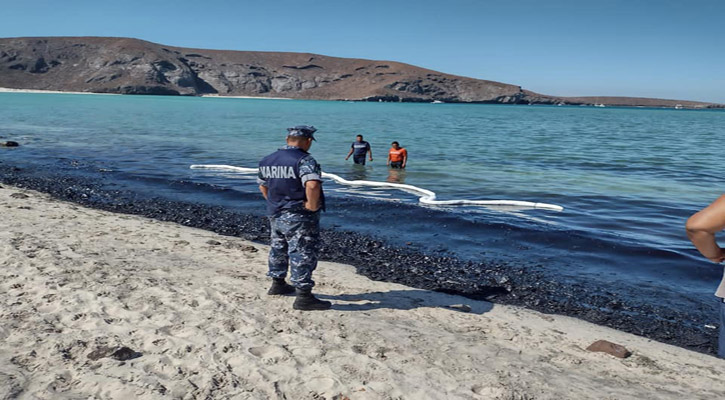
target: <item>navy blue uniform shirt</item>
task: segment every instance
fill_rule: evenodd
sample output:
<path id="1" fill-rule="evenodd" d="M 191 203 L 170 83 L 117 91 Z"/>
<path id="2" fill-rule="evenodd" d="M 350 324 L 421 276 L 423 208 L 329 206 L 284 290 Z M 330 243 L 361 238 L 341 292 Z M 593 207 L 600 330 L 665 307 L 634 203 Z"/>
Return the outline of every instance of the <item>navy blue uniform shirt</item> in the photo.
<path id="1" fill-rule="evenodd" d="M 295 146 L 286 145 L 263 159 L 259 162 L 258 184 L 268 188 L 267 207 L 268 214 L 273 216 L 284 210 L 291 210 L 295 211 L 304 209 L 304 201 L 306 200 L 305 185 L 306 181 L 315 180 L 321 181 L 321 167 L 310 154 Z M 321 209 L 324 209 L 324 192 L 321 198 Z"/>
<path id="2" fill-rule="evenodd" d="M 370 144 L 368 142 L 364 141 L 359 142 L 355 141 L 356 142 L 353 142 L 351 147 L 354 151 L 353 155 L 356 156 L 364 156 L 370 148 Z"/>

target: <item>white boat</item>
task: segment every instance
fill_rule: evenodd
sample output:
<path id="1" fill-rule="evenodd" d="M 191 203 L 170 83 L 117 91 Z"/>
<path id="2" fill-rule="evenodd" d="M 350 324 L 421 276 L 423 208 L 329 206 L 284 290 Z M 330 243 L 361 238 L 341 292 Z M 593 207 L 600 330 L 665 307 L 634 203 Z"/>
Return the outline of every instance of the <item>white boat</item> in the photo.
<path id="1" fill-rule="evenodd" d="M 676 104 L 674 108 L 677 109 L 683 109 L 683 106 L 680 104 Z"/>
<path id="2" fill-rule="evenodd" d="M 435 100 L 430 103 L 434 104 L 443 104 L 444 102 L 439 100 Z"/>

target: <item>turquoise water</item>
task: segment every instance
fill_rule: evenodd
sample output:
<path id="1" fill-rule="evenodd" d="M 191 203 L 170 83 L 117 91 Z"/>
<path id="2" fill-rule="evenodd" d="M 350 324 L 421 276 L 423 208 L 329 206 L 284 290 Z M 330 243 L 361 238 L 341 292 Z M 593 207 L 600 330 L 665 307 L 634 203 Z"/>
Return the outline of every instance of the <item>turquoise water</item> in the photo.
<path id="1" fill-rule="evenodd" d="M 169 182 L 194 182 L 224 187 L 239 193 L 257 193 L 256 183 L 250 177 L 189 170 L 190 164 L 226 164 L 254 167 L 259 159 L 283 144 L 287 126 L 310 123 L 319 129 L 312 152 L 326 171 L 350 178 L 402 182 L 437 191 L 439 199 L 503 199 L 537 201 L 562 205 L 566 210 L 560 213 L 538 210 L 483 210 L 470 207 L 442 209 L 430 220 L 408 210 L 399 224 L 368 216 L 367 204 L 382 205 L 392 202 L 416 205 L 416 197 L 405 193 L 370 190 L 353 190 L 326 182 L 330 197 L 347 200 L 327 214 L 328 223 L 402 241 L 415 240 L 432 248 L 429 232 L 443 233 L 434 241 L 454 254 L 470 258 L 493 256 L 506 259 L 554 264 L 574 275 L 611 273 L 612 279 L 628 279 L 635 275 L 644 282 L 675 288 L 683 286 L 705 296 L 713 290 L 720 269 L 697 258 L 682 229 L 687 216 L 722 194 L 723 161 L 721 140 L 725 135 L 725 112 L 657 109 L 438 104 L 357 103 L 345 102 L 166 97 L 0 93 L 0 135 L 24 144 L 19 150 L 1 153 L 6 162 L 21 165 L 66 165 L 70 160 L 144 183 L 144 189 L 168 190 Z M 356 168 L 344 159 L 356 134 L 363 134 L 372 145 L 374 161 L 364 168 Z M 395 139 L 409 152 L 409 168 L 402 173 L 385 168 L 386 151 Z M 501 226 L 515 230 L 504 239 L 497 233 Z"/>

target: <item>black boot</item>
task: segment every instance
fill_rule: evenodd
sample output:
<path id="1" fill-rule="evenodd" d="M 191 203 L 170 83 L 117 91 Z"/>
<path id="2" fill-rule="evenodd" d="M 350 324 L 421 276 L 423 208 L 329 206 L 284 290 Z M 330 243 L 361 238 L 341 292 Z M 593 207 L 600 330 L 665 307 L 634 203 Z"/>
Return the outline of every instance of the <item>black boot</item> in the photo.
<path id="1" fill-rule="evenodd" d="M 273 282 L 270 288 L 267 293 L 269 295 L 287 295 L 295 293 L 295 289 L 292 285 L 287 284 L 284 278 L 273 278 Z"/>
<path id="2" fill-rule="evenodd" d="M 315 310 L 326 310 L 331 308 L 331 302 L 317 299 L 311 292 L 311 289 L 296 289 L 296 298 L 293 304 L 293 308 L 297 310 L 302 310 L 306 311 Z"/>

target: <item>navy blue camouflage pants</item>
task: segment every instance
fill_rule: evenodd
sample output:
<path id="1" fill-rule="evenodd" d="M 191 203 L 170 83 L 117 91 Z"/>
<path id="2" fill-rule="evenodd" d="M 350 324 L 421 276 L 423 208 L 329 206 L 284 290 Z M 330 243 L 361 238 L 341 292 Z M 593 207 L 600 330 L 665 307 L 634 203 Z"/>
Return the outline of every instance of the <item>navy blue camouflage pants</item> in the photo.
<path id="1" fill-rule="evenodd" d="M 267 275 L 273 278 L 285 278 L 289 267 L 292 285 L 300 289 L 311 289 L 314 285 L 312 278 L 312 273 L 317 267 L 320 244 L 320 234 L 319 229 L 320 211 L 313 213 L 304 211 L 294 212 L 287 211 L 270 218 L 270 228 L 271 244 L 269 256 L 269 270 Z"/>

